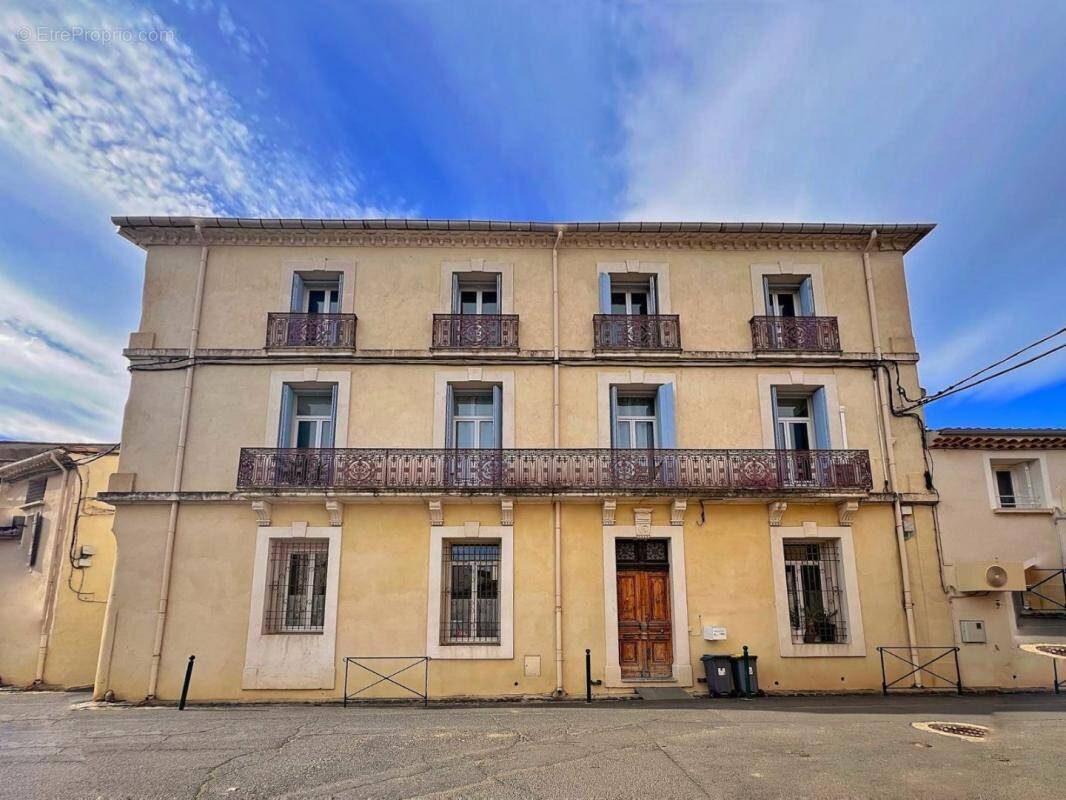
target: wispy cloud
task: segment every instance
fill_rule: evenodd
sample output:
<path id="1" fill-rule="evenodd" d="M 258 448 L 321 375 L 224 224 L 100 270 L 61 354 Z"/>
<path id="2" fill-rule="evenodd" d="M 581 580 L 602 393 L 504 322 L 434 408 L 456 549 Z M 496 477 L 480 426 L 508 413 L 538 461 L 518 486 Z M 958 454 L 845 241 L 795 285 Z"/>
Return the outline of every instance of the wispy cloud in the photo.
<path id="1" fill-rule="evenodd" d="M 250 116 L 160 14 L 140 5 L 104 0 L 77 2 L 14 2 L 0 8 L 0 138 L 4 149 L 41 168 L 47 180 L 88 198 L 78 212 L 88 218 L 104 220 L 110 213 L 266 216 L 388 216 L 407 211 L 379 206 L 365 197 L 357 171 L 342 163 L 319 163 L 263 134 Z M 121 341 L 87 336 L 89 309 L 51 308 L 27 292 L 15 292 L 28 267 L 0 262 L 4 298 L 0 317 L 0 437 L 115 438 L 127 384 L 119 357 Z M 250 58 L 261 55 L 263 44 L 237 22 L 226 4 L 200 3 L 194 10 L 215 15 L 220 34 Z M 23 196 L 28 207 L 40 186 L 4 186 L 8 200 Z M 161 33 L 144 42 L 137 34 L 144 31 Z"/>

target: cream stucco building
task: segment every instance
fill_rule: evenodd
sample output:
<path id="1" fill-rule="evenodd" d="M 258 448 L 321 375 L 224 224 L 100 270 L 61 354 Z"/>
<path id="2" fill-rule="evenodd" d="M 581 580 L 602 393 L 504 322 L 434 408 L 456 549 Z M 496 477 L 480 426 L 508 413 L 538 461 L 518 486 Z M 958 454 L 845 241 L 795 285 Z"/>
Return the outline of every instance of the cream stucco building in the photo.
<path id="1" fill-rule="evenodd" d="M 1031 650 L 1046 643 L 1066 654 L 1066 480 L 1066 429 L 943 429 L 933 437 L 930 450 L 940 497 L 939 518 L 943 549 L 945 588 L 950 594 L 952 618 L 960 648 L 960 662 L 968 686 L 1007 688 L 1049 688 L 1054 676 L 1051 659 Z M 1060 661 L 1059 678 L 1066 681 L 1066 663 Z"/>
<path id="2" fill-rule="evenodd" d="M 93 685 L 115 555 L 115 542 L 111 530 L 114 508 L 98 500 L 118 462 L 117 445 L 0 442 L 0 595 L 0 683 L 17 686 L 84 687 Z"/>
<path id="3" fill-rule="evenodd" d="M 651 684 L 700 690 L 701 655 L 751 649 L 765 690 L 871 690 L 882 685 L 877 646 L 951 645 L 952 623 L 942 590 L 919 426 L 889 409 L 898 379 L 912 396 L 919 392 L 903 265 L 904 254 L 932 229 L 927 225 L 715 224 L 115 218 L 121 234 L 147 252 L 142 320 L 126 351 L 133 371 L 120 466 L 109 487 L 120 554 L 95 690 L 128 699 L 177 697 L 188 655 L 197 655 L 193 699 L 318 700 L 342 696 L 346 656 L 428 656 L 431 697 L 583 694 L 586 648 L 602 695 Z"/>

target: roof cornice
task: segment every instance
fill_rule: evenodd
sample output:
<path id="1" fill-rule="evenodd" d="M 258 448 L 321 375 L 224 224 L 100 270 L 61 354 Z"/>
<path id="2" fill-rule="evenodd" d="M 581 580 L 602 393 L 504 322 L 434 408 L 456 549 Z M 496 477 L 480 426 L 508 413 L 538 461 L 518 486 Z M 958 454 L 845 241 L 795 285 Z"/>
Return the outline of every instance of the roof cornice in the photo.
<path id="1" fill-rule="evenodd" d="M 930 444 L 930 448 L 941 449 L 1000 450 L 1035 450 L 1066 449 L 1066 429 L 964 429 L 943 429 L 935 432 Z"/>
<path id="2" fill-rule="evenodd" d="M 765 249 L 858 251 L 869 245 L 871 231 L 877 230 L 877 247 L 884 251 L 906 252 L 935 227 L 930 224 L 730 223 L 702 222 L 582 222 L 572 223 L 451 220 L 264 219 L 171 217 L 112 217 L 122 236 L 142 247 L 161 245 L 191 245 L 440 247 L 552 248 L 559 230 L 564 230 L 563 248 L 758 250 Z"/>

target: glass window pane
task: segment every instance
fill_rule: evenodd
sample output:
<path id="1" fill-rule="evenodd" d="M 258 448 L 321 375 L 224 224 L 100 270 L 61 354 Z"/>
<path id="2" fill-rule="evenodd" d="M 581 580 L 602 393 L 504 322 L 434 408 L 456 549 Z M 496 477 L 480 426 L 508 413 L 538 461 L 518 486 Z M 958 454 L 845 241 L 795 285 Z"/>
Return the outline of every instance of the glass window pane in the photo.
<path id="1" fill-rule="evenodd" d="M 995 473 L 1000 503 L 1004 506 L 1013 506 L 1015 502 L 1015 494 L 1013 484 L 1013 477 L 1009 471 L 1005 470 L 999 470 Z"/>
<path id="2" fill-rule="evenodd" d="M 456 446 L 460 448 L 471 448 L 475 447 L 475 423 L 471 421 L 459 421 L 456 425 Z"/>
<path id="3" fill-rule="evenodd" d="M 491 392 L 482 392 L 474 393 L 455 394 L 455 415 L 466 417 L 473 416 L 491 418 L 493 402 Z"/>
<path id="4" fill-rule="evenodd" d="M 494 431 L 495 425 L 491 422 L 486 421 L 479 423 L 479 448 L 495 448 L 497 444 Z"/>
<path id="5" fill-rule="evenodd" d="M 298 421 L 295 447 L 300 448 L 309 448 L 315 446 L 314 437 L 317 423 L 313 421 Z"/>
<path id="6" fill-rule="evenodd" d="M 783 317 L 792 317 L 796 316 L 796 312 L 795 295 L 790 292 L 778 293 L 776 296 L 778 303 L 779 315 Z"/>
<path id="7" fill-rule="evenodd" d="M 809 430 L 807 424 L 794 424 L 791 426 L 793 437 L 793 443 L 794 449 L 801 450 L 806 450 L 810 449 L 810 445 Z"/>
<path id="8" fill-rule="evenodd" d="M 611 292 L 611 314 L 623 314 L 627 313 L 626 302 L 626 294 L 623 292 Z"/>
<path id="9" fill-rule="evenodd" d="M 331 395 L 319 393 L 301 393 L 297 395 L 296 412 L 297 416 L 316 416 L 327 417 L 331 416 L 332 410 L 332 399 Z"/>
<path id="10" fill-rule="evenodd" d="M 624 396 L 618 398 L 619 413 L 623 416 L 644 416 L 646 417 L 655 415 L 655 402 L 654 397 L 648 396 Z"/>
<path id="11" fill-rule="evenodd" d="M 631 294 L 631 298 L 632 313 L 636 315 L 646 315 L 648 312 L 648 294 L 645 292 L 634 292 Z"/>
<path id="12" fill-rule="evenodd" d="M 326 295 L 326 290 L 317 289 L 308 291 L 308 313 L 324 313 L 328 311 Z"/>
<path id="13" fill-rule="evenodd" d="M 452 573 L 451 596 L 454 600 L 462 599 L 470 599 L 472 591 L 471 568 L 469 565 L 457 564 L 452 564 Z"/>
<path id="14" fill-rule="evenodd" d="M 460 313 L 467 314 L 475 314 L 477 311 L 477 292 L 472 290 L 460 291 Z"/>
<path id="15" fill-rule="evenodd" d="M 807 398 L 778 398 L 778 418 L 804 417 L 809 417 L 809 406 Z"/>
<path id="16" fill-rule="evenodd" d="M 636 447 L 641 448 L 649 448 L 654 446 L 654 424 L 649 421 L 639 421 L 635 423 L 636 435 Z"/>
<path id="17" fill-rule="evenodd" d="M 498 302 L 496 290 L 485 290 L 482 294 L 482 313 L 489 314 L 494 314 L 498 313 Z"/>
<path id="18" fill-rule="evenodd" d="M 330 446 L 332 435 L 332 423 L 324 421 L 320 425 L 320 439 L 317 446 Z"/>
<path id="19" fill-rule="evenodd" d="M 621 448 L 631 448 L 630 437 L 630 425 L 626 422 L 617 423 L 616 440 L 616 447 Z"/>

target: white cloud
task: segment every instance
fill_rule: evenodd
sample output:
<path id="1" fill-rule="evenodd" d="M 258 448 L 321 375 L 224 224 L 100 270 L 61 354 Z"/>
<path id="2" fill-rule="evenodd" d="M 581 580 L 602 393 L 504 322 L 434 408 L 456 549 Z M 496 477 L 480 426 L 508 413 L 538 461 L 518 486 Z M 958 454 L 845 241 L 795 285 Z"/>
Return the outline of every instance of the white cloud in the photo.
<path id="1" fill-rule="evenodd" d="M 107 0 L 77 2 L 14 2 L 0 8 L 0 144 L 37 170 L 47 185 L 6 185 L 2 191 L 28 209 L 37 206 L 37 194 L 62 192 L 67 200 L 78 197 L 77 218 L 103 221 L 109 214 L 281 216 L 399 216 L 407 211 L 380 207 L 364 199 L 358 175 L 341 164 L 317 164 L 263 136 L 189 46 L 175 36 L 156 41 L 57 40 L 54 34 L 73 31 L 170 31 L 166 19 L 145 7 Z M 32 267 L 7 260 L 0 265 L 0 438 L 115 438 L 128 383 L 116 336 L 90 332 L 91 300 L 78 308 L 54 308 L 16 287 L 30 285 Z M 258 55 L 262 44 L 236 22 L 227 7 L 204 1 L 187 7 L 201 14 L 215 14 L 221 34 L 246 55 Z M 73 280 L 84 280 L 87 293 L 95 289 L 84 267 Z"/>

